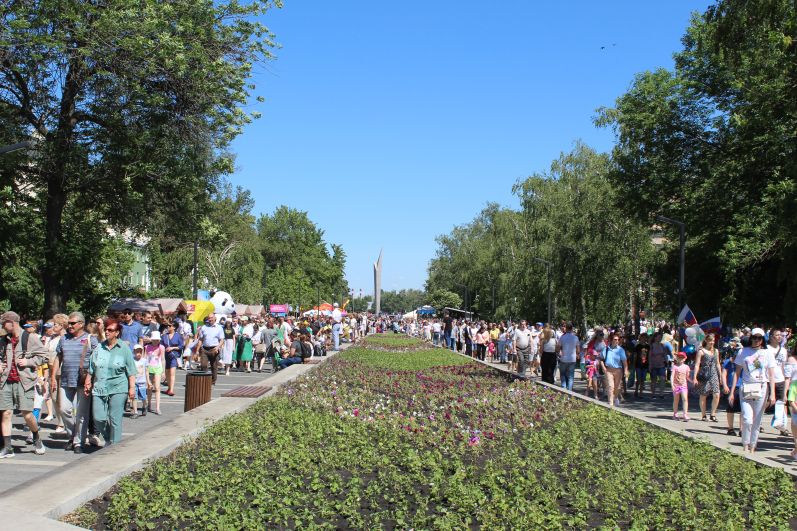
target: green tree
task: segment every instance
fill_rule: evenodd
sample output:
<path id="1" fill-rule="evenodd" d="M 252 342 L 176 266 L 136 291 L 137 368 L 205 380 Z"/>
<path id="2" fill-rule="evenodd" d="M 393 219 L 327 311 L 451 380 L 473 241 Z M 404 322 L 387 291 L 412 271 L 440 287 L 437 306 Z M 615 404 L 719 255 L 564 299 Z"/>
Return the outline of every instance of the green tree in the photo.
<path id="1" fill-rule="evenodd" d="M 304 306 L 316 305 L 319 289 L 322 300 L 342 303 L 348 297 L 349 289 L 344 276 L 345 253 L 339 245 L 328 246 L 323 237 L 323 232 L 309 218 L 307 213 L 284 206 L 279 206 L 272 215 L 262 215 L 257 222 L 257 230 L 264 267 L 263 282 L 266 302 L 298 304 Z"/>
<path id="2" fill-rule="evenodd" d="M 0 129 L 9 128 L 40 140 L 36 149 L 19 157 L 23 170 L 15 177 L 42 196 L 41 276 L 46 314 L 62 311 L 79 286 L 77 274 L 87 270 L 86 255 L 74 253 L 76 233 L 91 243 L 89 255 L 97 252 L 107 226 L 146 232 L 149 215 L 158 210 L 167 211 L 175 223 L 191 220 L 203 203 L 194 199 L 213 189 L 215 177 L 231 169 L 231 161 L 222 151 L 250 118 L 242 109 L 253 87 L 246 82 L 255 63 L 271 58 L 272 34 L 255 19 L 274 4 L 266 0 L 239 1 L 180 1 L 170 2 L 118 0 L 110 4 L 84 1 L 21 0 L 0 5 Z M 102 222 L 92 224 L 89 234 L 73 231 L 89 213 Z"/>
<path id="3" fill-rule="evenodd" d="M 417 289 L 401 289 L 403 290 L 387 291 L 383 290 L 381 294 L 381 311 L 389 313 L 406 313 L 416 309 L 426 303 L 427 297 L 425 292 Z"/>
<path id="4" fill-rule="evenodd" d="M 723 0 L 693 18 L 683 38 L 684 49 L 676 55 L 675 71 L 646 72 L 638 75 L 629 91 L 618 99 L 613 109 L 600 109 L 598 123 L 613 127 L 619 141 L 612 154 L 617 167 L 611 177 L 623 197 L 636 207 L 629 213 L 651 224 L 659 213 L 685 221 L 687 234 L 686 287 L 689 304 L 701 316 L 721 311 L 726 320 L 793 321 L 797 316 L 797 273 L 792 264 L 797 256 L 795 235 L 797 206 L 796 166 L 797 99 L 793 97 L 797 72 L 797 6 L 790 0 Z M 656 283 L 673 288 L 677 273 L 677 248 L 669 245 L 669 258 Z"/>
<path id="5" fill-rule="evenodd" d="M 436 290 L 428 295 L 428 304 L 436 309 L 438 313 L 442 313 L 443 309 L 447 307 L 458 308 L 462 305 L 462 298 L 456 293 L 445 290 Z"/>

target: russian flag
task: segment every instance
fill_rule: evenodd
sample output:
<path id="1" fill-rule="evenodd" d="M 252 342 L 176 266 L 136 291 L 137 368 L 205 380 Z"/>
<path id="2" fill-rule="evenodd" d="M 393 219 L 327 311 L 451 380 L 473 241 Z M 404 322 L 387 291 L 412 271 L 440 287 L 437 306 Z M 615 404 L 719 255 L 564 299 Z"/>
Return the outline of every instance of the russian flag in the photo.
<path id="1" fill-rule="evenodd" d="M 712 333 L 719 334 L 721 330 L 721 319 L 719 316 L 703 322 L 699 325 L 702 330 L 707 333 Z"/>
<path id="2" fill-rule="evenodd" d="M 692 326 L 698 324 L 698 322 L 695 316 L 689 307 L 685 305 L 678 316 L 677 320 L 677 324 L 682 325 L 686 327 Z"/>

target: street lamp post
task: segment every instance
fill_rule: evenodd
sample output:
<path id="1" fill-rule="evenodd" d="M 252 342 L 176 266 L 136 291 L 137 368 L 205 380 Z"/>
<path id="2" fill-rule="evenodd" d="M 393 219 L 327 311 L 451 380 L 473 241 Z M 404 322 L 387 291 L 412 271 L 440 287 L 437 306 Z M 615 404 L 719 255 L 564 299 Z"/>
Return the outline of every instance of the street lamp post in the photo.
<path id="1" fill-rule="evenodd" d="M 465 289 L 465 308 L 464 308 L 466 313 L 469 312 L 469 304 L 470 300 L 469 293 L 469 289 L 466 285 L 458 283 L 454 283 L 454 285 L 462 287 Z"/>
<path id="2" fill-rule="evenodd" d="M 541 258 L 533 257 L 531 258 L 536 261 L 545 265 L 547 274 L 547 322 L 550 326 L 551 322 L 551 269 L 552 263 L 549 261 Z"/>

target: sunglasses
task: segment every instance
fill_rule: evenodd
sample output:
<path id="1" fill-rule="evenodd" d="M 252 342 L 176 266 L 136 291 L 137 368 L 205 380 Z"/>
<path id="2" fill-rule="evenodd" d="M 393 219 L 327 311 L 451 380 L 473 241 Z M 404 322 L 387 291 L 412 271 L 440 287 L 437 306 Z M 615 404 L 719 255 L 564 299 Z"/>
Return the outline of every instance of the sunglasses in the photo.
<path id="1" fill-rule="evenodd" d="M 109 328 L 105 328 L 105 331 L 108 332 L 118 332 L 118 329 L 113 327 Z"/>
<path id="2" fill-rule="evenodd" d="M 751 339 L 754 340 L 762 340 L 764 339 L 763 336 L 759 336 L 758 335 L 754 336 L 751 336 Z"/>
<path id="3" fill-rule="evenodd" d="M 74 326 L 81 323 L 82 322 L 68 322 L 68 326 Z"/>

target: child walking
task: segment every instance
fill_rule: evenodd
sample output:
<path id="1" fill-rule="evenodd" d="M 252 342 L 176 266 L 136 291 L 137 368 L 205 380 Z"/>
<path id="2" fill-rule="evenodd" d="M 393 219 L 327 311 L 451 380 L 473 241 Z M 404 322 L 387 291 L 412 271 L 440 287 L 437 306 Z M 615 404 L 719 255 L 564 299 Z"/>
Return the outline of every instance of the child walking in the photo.
<path id="1" fill-rule="evenodd" d="M 148 411 L 160 416 L 161 381 L 165 365 L 165 348 L 160 344 L 161 337 L 159 332 L 153 331 L 150 338 L 150 343 L 145 346 L 145 351 L 149 381 L 149 388 L 147 406 Z M 154 394 L 155 400 L 155 410 L 152 409 L 152 400 Z"/>
<path id="2" fill-rule="evenodd" d="M 683 404 L 683 421 L 686 422 L 690 420 L 688 414 L 688 388 L 687 384 L 690 372 L 690 367 L 684 363 L 687 357 L 686 353 L 681 351 L 675 355 L 674 363 L 671 374 L 671 384 L 673 395 L 673 419 L 678 421 L 678 413 L 679 399 Z"/>
<path id="3" fill-rule="evenodd" d="M 141 415 L 145 417 L 147 410 L 146 406 L 147 398 L 147 391 L 148 387 L 147 382 L 147 361 L 143 356 L 144 347 L 141 345 L 135 345 L 134 350 L 134 356 L 137 372 L 135 387 L 135 395 L 132 401 L 132 418 L 136 418 L 139 416 L 138 401 L 141 400 Z"/>

